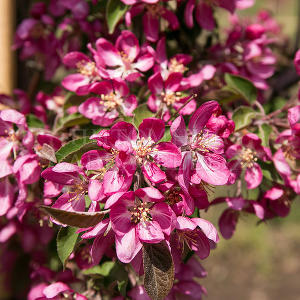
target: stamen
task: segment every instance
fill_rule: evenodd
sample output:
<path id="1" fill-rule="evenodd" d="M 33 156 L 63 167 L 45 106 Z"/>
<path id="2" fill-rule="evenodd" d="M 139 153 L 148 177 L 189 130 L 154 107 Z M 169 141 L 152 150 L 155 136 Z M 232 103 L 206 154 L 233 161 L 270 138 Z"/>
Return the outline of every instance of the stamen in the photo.
<path id="1" fill-rule="evenodd" d="M 112 92 L 109 94 L 105 94 L 107 95 L 102 94 L 101 97 L 100 104 L 105 106 L 106 110 L 109 111 L 110 111 L 121 105 L 122 105 L 123 101 L 119 96 Z"/>
<path id="2" fill-rule="evenodd" d="M 256 153 L 257 152 L 249 148 L 243 148 L 241 154 L 240 153 L 241 165 L 242 167 L 251 168 L 252 168 L 254 164 L 257 160 Z"/>
<path id="3" fill-rule="evenodd" d="M 96 64 L 94 62 L 90 62 L 83 61 L 76 63 L 76 66 L 79 72 L 80 73 L 85 76 L 90 77 L 98 76 L 97 75 L 96 68 Z"/>
<path id="4" fill-rule="evenodd" d="M 131 212 L 131 222 L 137 224 L 141 222 L 144 223 L 151 221 L 152 221 L 152 217 L 150 213 L 149 203 L 143 202 L 142 203 L 128 210 Z"/>
<path id="5" fill-rule="evenodd" d="M 184 64 L 178 62 L 176 58 L 172 58 L 170 61 L 169 71 L 172 73 L 172 72 L 176 72 L 183 73 L 188 70 L 188 68 L 184 66 Z"/>

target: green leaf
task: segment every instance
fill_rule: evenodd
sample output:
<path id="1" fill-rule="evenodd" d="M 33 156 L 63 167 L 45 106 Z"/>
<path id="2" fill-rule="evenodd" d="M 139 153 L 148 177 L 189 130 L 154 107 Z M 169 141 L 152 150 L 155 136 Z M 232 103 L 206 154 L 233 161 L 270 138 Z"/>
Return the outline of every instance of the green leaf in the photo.
<path id="1" fill-rule="evenodd" d="M 235 130 L 237 131 L 251 124 L 252 120 L 253 119 L 254 119 L 257 113 L 251 108 L 247 106 L 239 106 L 233 113 L 232 118 L 235 123 Z"/>
<path id="2" fill-rule="evenodd" d="M 58 132 L 66 128 L 76 126 L 74 125 L 79 125 L 86 124 L 90 123 L 90 120 L 84 117 L 79 113 L 75 113 L 73 114 L 67 115 L 59 119 L 56 126 L 55 131 Z"/>
<path id="3" fill-rule="evenodd" d="M 253 83 L 247 79 L 243 77 L 234 75 L 227 73 L 225 75 L 225 81 L 228 87 L 234 91 L 238 94 L 242 96 L 245 100 L 251 104 L 252 103 L 257 99 L 257 90 Z"/>
<path id="4" fill-rule="evenodd" d="M 79 160 L 80 160 L 81 156 L 83 153 L 93 149 L 98 149 L 97 143 L 93 140 L 91 140 L 87 137 L 83 137 L 83 138 L 76 139 L 71 141 L 60 148 L 56 153 L 56 157 L 58 162 L 73 162 Z"/>
<path id="5" fill-rule="evenodd" d="M 262 141 L 262 145 L 268 147 L 269 147 L 269 137 L 272 131 L 272 127 L 270 125 L 266 124 L 263 124 L 259 126 L 258 136 L 260 137 Z"/>
<path id="6" fill-rule="evenodd" d="M 245 180 L 242 180 L 242 196 L 244 199 L 251 200 L 257 200 L 259 196 L 260 192 L 260 189 L 258 188 L 252 189 L 248 189 Z"/>
<path id="7" fill-rule="evenodd" d="M 71 92 L 67 94 L 65 102 L 63 107 L 64 109 L 65 110 L 72 106 L 78 106 L 83 103 L 86 99 L 89 99 L 85 96 L 79 96 L 76 94 Z"/>
<path id="8" fill-rule="evenodd" d="M 101 266 L 98 265 L 90 268 L 83 271 L 83 274 L 88 275 L 100 275 L 105 277 L 110 275 L 111 272 L 115 266 L 116 263 L 111 261 L 106 261 L 108 262 L 104 262 Z"/>
<path id="9" fill-rule="evenodd" d="M 36 116 L 32 114 L 28 114 L 27 116 L 26 114 L 26 121 L 29 128 L 44 128 L 44 123 L 38 118 Z"/>
<path id="10" fill-rule="evenodd" d="M 123 297 L 126 297 L 126 292 L 128 281 L 128 279 L 120 281 L 117 281 L 118 286 L 118 290 Z"/>
<path id="11" fill-rule="evenodd" d="M 161 142 L 167 142 L 171 141 L 171 139 L 170 126 L 166 126 L 165 128 L 165 132 L 164 135 L 160 141 Z"/>
<path id="12" fill-rule="evenodd" d="M 97 212 L 74 212 L 63 210 L 58 209 L 46 206 L 41 206 L 42 211 L 43 210 L 57 221 L 61 223 L 62 224 L 72 226 L 74 227 L 85 228 L 91 227 L 96 225 L 104 218 L 105 214 L 109 212 L 108 210 L 101 211 Z"/>
<path id="13" fill-rule="evenodd" d="M 109 31 L 109 34 L 112 34 L 114 31 L 116 26 L 122 17 L 123 17 L 127 10 L 127 8 L 129 7 L 119 0 L 108 0 L 106 8 L 106 19 Z"/>
<path id="14" fill-rule="evenodd" d="M 273 163 L 269 162 L 267 162 L 259 161 L 259 164 L 262 170 L 263 175 L 264 177 L 272 182 L 277 182 L 275 183 L 283 184 L 283 180 L 282 179 L 278 173 Z"/>
<path id="15" fill-rule="evenodd" d="M 58 233 L 57 238 L 57 249 L 58 255 L 63 265 L 65 266 L 67 260 L 70 255 L 73 251 L 76 244 L 78 238 L 78 234 L 76 233 L 77 229 L 78 228 L 70 227 L 61 227 Z"/>
<path id="16" fill-rule="evenodd" d="M 154 116 L 153 112 L 151 112 L 148 108 L 147 104 L 145 103 L 140 105 L 134 110 L 134 124 L 138 129 L 138 127 L 142 122 L 145 118 L 149 118 Z"/>
<path id="17" fill-rule="evenodd" d="M 163 300 L 167 296 L 173 285 L 174 277 L 174 264 L 168 247 L 164 241 L 156 244 L 151 244 L 143 243 L 143 264 L 145 273 L 144 282 L 144 286 L 147 293 L 152 300 Z"/>

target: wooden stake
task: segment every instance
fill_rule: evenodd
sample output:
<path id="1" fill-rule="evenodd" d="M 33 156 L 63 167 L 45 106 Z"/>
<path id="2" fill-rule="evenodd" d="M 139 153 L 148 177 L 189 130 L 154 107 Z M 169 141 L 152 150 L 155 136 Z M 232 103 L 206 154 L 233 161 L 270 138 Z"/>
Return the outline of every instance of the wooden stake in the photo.
<path id="1" fill-rule="evenodd" d="M 14 87 L 15 76 L 15 66 L 14 53 L 11 49 L 11 47 L 13 40 L 15 25 L 15 0 L 0 0 L 0 93 L 12 94 L 12 91 Z"/>

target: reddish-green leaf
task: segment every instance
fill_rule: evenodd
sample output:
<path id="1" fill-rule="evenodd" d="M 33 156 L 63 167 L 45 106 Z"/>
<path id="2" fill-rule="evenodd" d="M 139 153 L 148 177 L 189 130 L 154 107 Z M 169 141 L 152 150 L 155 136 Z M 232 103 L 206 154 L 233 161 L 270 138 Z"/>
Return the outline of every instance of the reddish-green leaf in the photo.
<path id="1" fill-rule="evenodd" d="M 173 285 L 174 277 L 174 266 L 171 254 L 167 245 L 164 241 L 157 244 L 150 244 L 144 243 L 143 250 L 143 263 L 145 275 L 144 280 L 144 286 L 147 293 L 152 300 L 163 300 L 169 293 Z"/>
<path id="2" fill-rule="evenodd" d="M 108 210 L 97 212 L 73 212 L 57 209 L 50 207 L 45 206 L 41 206 L 42 211 L 43 210 L 57 221 L 61 223 L 61 224 L 82 228 L 86 228 L 94 226 L 100 222 L 104 217 L 107 212 L 108 214 Z"/>

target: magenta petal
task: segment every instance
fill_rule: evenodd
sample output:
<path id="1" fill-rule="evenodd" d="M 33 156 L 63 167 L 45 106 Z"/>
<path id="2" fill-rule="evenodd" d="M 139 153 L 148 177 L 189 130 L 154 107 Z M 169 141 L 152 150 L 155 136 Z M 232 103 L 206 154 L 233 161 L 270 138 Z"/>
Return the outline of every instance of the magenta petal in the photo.
<path id="1" fill-rule="evenodd" d="M 138 55 L 140 51 L 139 46 L 138 40 L 137 39 L 133 33 L 127 30 L 124 30 L 118 38 L 116 42 L 116 46 L 117 48 L 120 52 L 123 51 L 127 56 L 130 62 L 133 62 Z"/>
<path id="2" fill-rule="evenodd" d="M 84 90 L 82 89 L 78 94 L 82 95 L 87 94 L 88 94 L 88 87 L 90 83 L 90 81 L 88 77 L 80 74 L 72 74 L 65 77 L 62 82 L 63 87 L 68 90 L 75 92 L 77 92 L 79 88 L 86 87 L 86 89 Z"/>
<path id="3" fill-rule="evenodd" d="M 68 211 L 81 211 L 79 212 L 85 211 L 85 199 L 84 195 L 78 195 L 74 193 L 67 193 L 69 194 L 64 194 L 57 199 L 54 205 L 51 206 L 54 208 L 55 208 Z"/>
<path id="4" fill-rule="evenodd" d="M 88 57 L 84 54 L 80 52 L 74 51 L 75 52 L 70 52 L 64 56 L 63 61 L 63 63 L 67 66 L 71 68 L 77 68 L 77 64 L 80 62 L 80 63 L 85 62 L 89 62 L 91 61 L 89 57 Z"/>
<path id="5" fill-rule="evenodd" d="M 3 137 L 0 137 L 0 154 L 1 160 L 4 160 L 8 158 L 11 153 L 12 149 L 13 149 L 14 143 Z"/>
<path id="6" fill-rule="evenodd" d="M 70 290 L 69 286 L 62 282 L 56 282 L 48 286 L 43 290 L 43 294 L 48 298 L 46 299 L 51 298 L 49 299 L 53 298 L 63 292 L 66 291 Z"/>
<path id="7" fill-rule="evenodd" d="M 134 227 L 134 225 L 131 221 L 131 212 L 129 212 L 126 205 L 122 203 L 118 203 L 111 207 L 110 216 L 111 221 L 112 223 L 112 227 L 114 231 L 117 235 L 124 235 Z M 130 201 L 131 205 L 134 206 L 134 201 Z"/>
<path id="8" fill-rule="evenodd" d="M 109 42 L 106 39 L 102 38 L 101 38 L 96 41 L 96 45 L 97 51 L 104 61 L 106 65 L 112 67 L 119 66 L 123 65 L 122 59 L 117 49 Z"/>
<path id="9" fill-rule="evenodd" d="M 165 125 L 163 120 L 154 118 L 148 118 L 143 120 L 139 127 L 139 134 L 140 138 L 143 138 L 148 139 L 149 137 L 155 142 L 159 141 L 163 136 L 165 131 Z"/>
<path id="10" fill-rule="evenodd" d="M 106 250 L 112 245 L 114 241 L 113 236 L 112 234 L 109 234 L 105 236 L 103 235 L 99 235 L 101 236 L 96 237 L 93 243 L 91 251 L 91 256 L 93 261 L 93 265 L 98 265 L 102 258 Z"/>
<path id="11" fill-rule="evenodd" d="M 219 238 L 218 233 L 216 229 L 213 224 L 206 220 L 201 218 L 193 218 L 192 221 L 203 231 L 207 238 L 211 240 L 216 243 L 220 242 L 219 241 Z"/>
<path id="12" fill-rule="evenodd" d="M 250 168 L 248 167 L 245 172 L 245 180 L 247 184 L 247 188 L 249 189 L 253 189 L 257 187 L 261 183 L 263 175 L 260 167 L 257 163 L 254 163 L 252 167 Z"/>
<path id="13" fill-rule="evenodd" d="M 139 236 L 140 241 L 148 243 L 157 243 L 163 240 L 164 240 L 164 235 L 160 226 L 157 222 L 153 221 L 152 222 L 148 222 L 142 223 L 143 222 L 138 223 L 137 228 L 138 238 Z"/>
<path id="14" fill-rule="evenodd" d="M 163 9 L 161 16 L 169 23 L 169 27 L 173 30 L 174 30 L 178 29 L 179 25 L 178 19 L 175 13 L 168 9 Z"/>
<path id="15" fill-rule="evenodd" d="M 144 32 L 147 40 L 151 42 L 155 42 L 158 40 L 159 28 L 159 18 L 155 16 L 151 16 L 153 15 L 149 12 L 148 12 L 144 14 L 143 18 L 143 22 Z"/>
<path id="16" fill-rule="evenodd" d="M 166 175 L 156 164 L 152 162 L 147 161 L 143 164 L 142 168 L 144 176 L 152 182 L 154 183 L 158 183 L 166 179 Z"/>
<path id="17" fill-rule="evenodd" d="M 146 202 L 161 202 L 164 200 L 164 196 L 162 195 L 158 189 L 151 187 L 144 187 L 146 188 L 141 188 L 135 191 L 135 195 L 141 199 Z"/>
<path id="18" fill-rule="evenodd" d="M 103 189 L 103 184 L 98 180 L 96 180 L 90 179 L 88 189 L 88 194 L 91 200 L 94 201 L 100 201 L 105 198 L 104 192 Z"/>
<path id="19" fill-rule="evenodd" d="M 188 127 L 193 135 L 199 133 L 204 127 L 210 118 L 214 111 L 218 110 L 219 106 L 218 102 L 214 101 L 208 101 L 200 106 L 197 110 L 193 115 L 190 120 Z"/>
<path id="20" fill-rule="evenodd" d="M 194 230 L 197 226 L 197 224 L 191 220 L 194 220 L 187 217 L 179 216 L 177 218 L 176 225 L 176 229 L 181 230 Z"/>
<path id="21" fill-rule="evenodd" d="M 116 252 L 119 260 L 124 263 L 129 263 L 137 254 L 141 249 L 142 248 L 142 244 L 139 240 L 138 236 L 137 236 L 135 228 L 134 227 L 126 233 L 126 234 L 122 236 L 117 236 L 116 234 L 115 244 L 116 242 Z"/>
<path id="22" fill-rule="evenodd" d="M 172 123 L 170 130 L 172 138 L 172 142 L 177 146 L 179 147 L 185 145 L 187 145 L 188 141 L 187 131 L 186 130 L 186 126 L 184 120 L 182 116 L 178 116 Z"/>
<path id="23" fill-rule="evenodd" d="M 227 167 L 226 161 L 221 155 L 210 153 L 205 154 L 207 155 L 203 155 L 197 154 L 197 158 L 198 158 L 196 166 L 196 174 L 203 180 L 213 185 L 223 185 L 227 183 L 230 173 Z"/>
<path id="24" fill-rule="evenodd" d="M 210 253 L 210 245 L 209 241 L 204 233 L 200 230 L 196 230 L 198 236 L 197 237 L 197 250 L 196 254 L 198 255 L 200 259 L 204 259 L 208 257 Z"/>
<path id="25" fill-rule="evenodd" d="M 103 168 L 104 167 L 104 163 L 103 160 L 109 160 L 112 156 L 108 153 L 106 151 L 96 150 L 90 150 L 82 155 L 81 160 L 81 165 L 88 170 L 99 170 Z"/>
<path id="26" fill-rule="evenodd" d="M 174 228 L 175 228 L 176 216 L 175 214 L 168 204 L 160 202 L 161 203 L 157 203 L 152 207 L 151 211 L 151 215 L 153 219 L 153 221 L 157 222 L 160 226 L 163 232 L 169 236 Z"/>
<path id="27" fill-rule="evenodd" d="M 152 67 L 154 63 L 154 58 L 152 54 L 148 53 L 138 58 L 137 62 L 133 64 L 133 67 L 143 72 L 145 72 L 152 68 Z"/>
<path id="28" fill-rule="evenodd" d="M 207 4 L 202 2 L 203 3 L 199 3 L 196 8 L 196 19 L 199 25 L 200 26 L 205 29 L 210 31 L 214 29 L 215 27 L 215 23 L 212 8 L 208 5 Z"/>
<path id="29" fill-rule="evenodd" d="M 156 162 L 161 165 L 168 168 L 175 168 L 181 165 L 181 153 L 179 149 L 173 144 L 170 142 L 160 142 L 154 149 L 151 154 Z"/>
<path id="30" fill-rule="evenodd" d="M 230 209 L 226 209 L 222 214 L 219 220 L 219 225 L 220 231 L 222 235 L 225 239 L 230 239 L 235 231 L 238 220 L 239 215 L 237 212 Z"/>
<path id="31" fill-rule="evenodd" d="M 104 192 L 105 194 L 110 195 L 113 193 L 120 191 L 124 183 L 124 176 L 121 176 L 121 175 L 118 168 L 113 168 L 105 173 L 103 180 Z"/>
<path id="32" fill-rule="evenodd" d="M 0 119 L 2 119 L 4 121 L 14 123 L 21 126 L 24 126 L 26 122 L 25 116 L 19 112 L 13 109 L 7 109 L 0 111 Z"/>
<path id="33" fill-rule="evenodd" d="M 148 85 L 151 92 L 155 95 L 159 95 L 163 92 L 164 88 L 164 84 L 163 79 L 160 73 L 156 73 L 150 77 L 149 77 L 148 81 Z"/>
<path id="34" fill-rule="evenodd" d="M 14 197 L 14 188 L 12 184 L 10 182 L 8 178 L 9 177 L 7 177 L 2 180 L 0 180 L 0 204 L 1 202 L 0 209 L 0 216 L 4 216 L 8 211 L 11 207 L 13 203 Z"/>
<path id="35" fill-rule="evenodd" d="M 169 75 L 165 83 L 165 90 L 168 91 L 176 92 L 179 88 L 181 83 L 182 78 L 182 74 L 177 72 L 174 72 Z"/>
<path id="36" fill-rule="evenodd" d="M 274 155 L 273 157 L 273 161 L 275 166 L 279 173 L 284 175 L 289 176 L 291 175 L 291 171 L 290 167 L 287 162 L 285 158 L 285 156 L 282 150 L 283 149 L 279 149 Z"/>
<path id="37" fill-rule="evenodd" d="M 112 81 L 104 81 L 98 82 L 94 84 L 90 91 L 96 94 L 100 95 L 105 94 L 103 95 L 109 94 L 115 91 L 114 90 L 112 83 L 113 82 L 115 82 L 115 80 L 110 80 Z"/>
<path id="38" fill-rule="evenodd" d="M 8 161 L 6 160 L 2 160 L 0 164 L 0 178 L 2 178 L 13 173 L 13 171 L 12 167 Z"/>
<path id="39" fill-rule="evenodd" d="M 195 0 L 188 0 L 187 4 L 186 5 L 184 14 L 185 20 L 185 24 L 186 22 L 187 27 L 192 28 L 194 25 L 193 18 L 193 14 L 195 6 Z"/>

